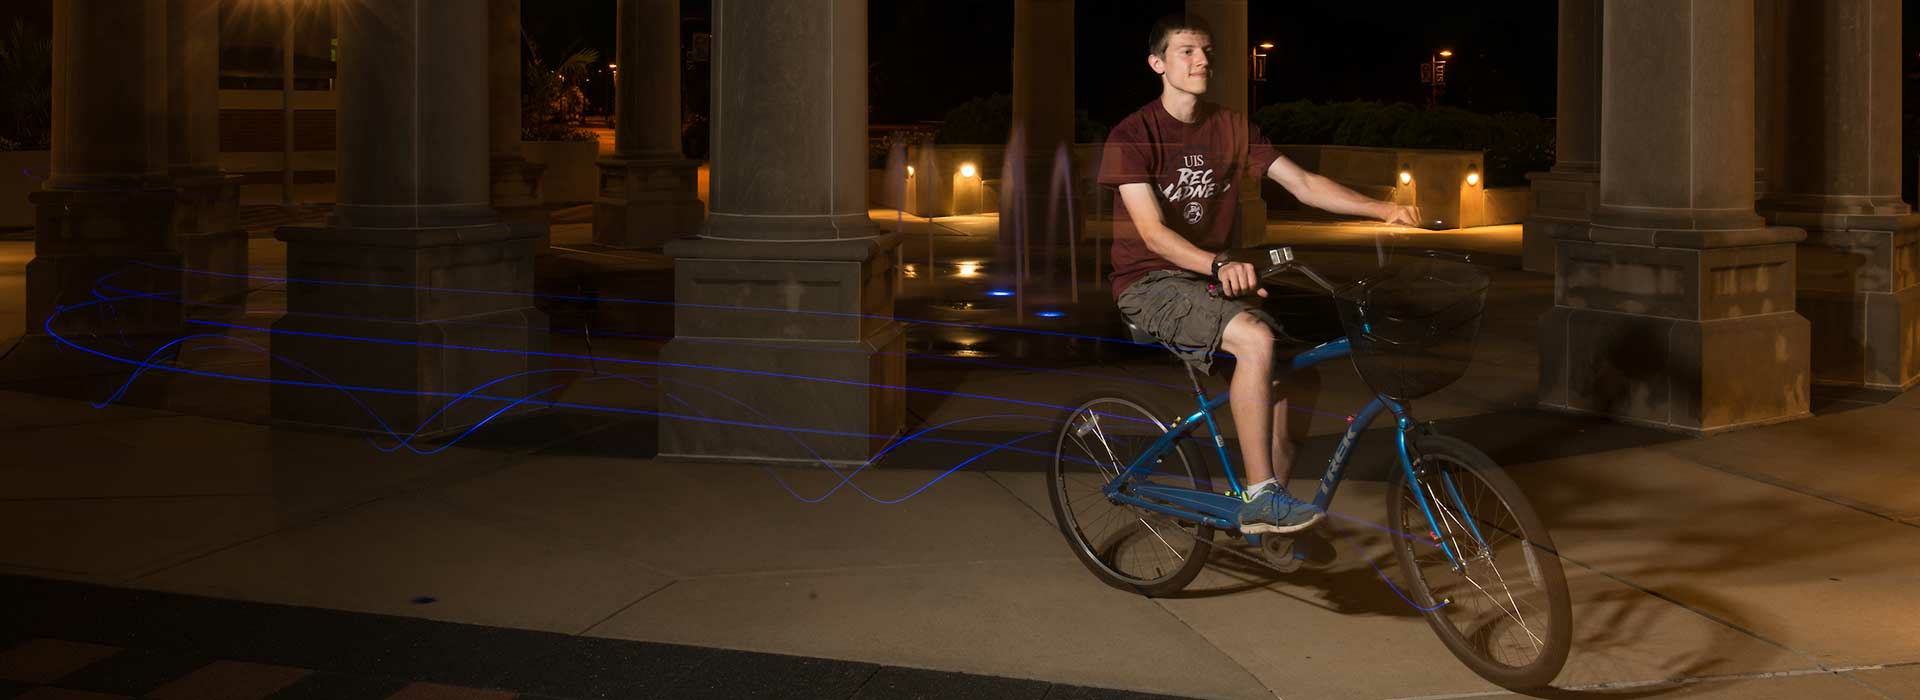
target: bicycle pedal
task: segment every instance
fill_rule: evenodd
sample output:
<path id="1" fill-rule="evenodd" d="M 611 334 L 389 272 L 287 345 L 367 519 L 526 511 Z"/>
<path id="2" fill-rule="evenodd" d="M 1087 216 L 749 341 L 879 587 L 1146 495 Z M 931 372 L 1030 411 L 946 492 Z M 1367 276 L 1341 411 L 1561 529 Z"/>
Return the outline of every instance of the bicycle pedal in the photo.
<path id="1" fill-rule="evenodd" d="M 1299 569 L 1302 562 L 1294 557 L 1294 538 L 1284 535 L 1276 535 L 1270 534 L 1262 536 L 1260 544 L 1260 553 L 1269 565 L 1284 573 L 1289 573 Z"/>

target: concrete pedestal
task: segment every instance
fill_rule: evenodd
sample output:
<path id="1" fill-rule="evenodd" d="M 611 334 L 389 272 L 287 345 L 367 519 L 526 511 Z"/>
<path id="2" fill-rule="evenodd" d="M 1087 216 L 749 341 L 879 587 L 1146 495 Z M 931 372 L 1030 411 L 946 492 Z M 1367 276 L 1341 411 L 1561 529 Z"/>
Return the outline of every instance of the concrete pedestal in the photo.
<path id="1" fill-rule="evenodd" d="M 244 313 L 247 290 L 258 281 L 246 279 L 249 257 L 247 233 L 238 224 L 238 195 L 241 177 L 214 172 L 197 175 L 176 175 L 173 181 L 177 192 L 174 221 L 177 248 L 183 259 L 184 272 L 181 284 L 188 316 L 198 318 L 232 318 Z"/>
<path id="2" fill-rule="evenodd" d="M 1554 274 L 1555 240 L 1586 240 L 1593 212 L 1599 202 L 1600 179 L 1597 172 L 1547 172 L 1529 174 L 1534 199 L 1532 212 L 1522 224 L 1522 268 L 1530 272 Z"/>
<path id="3" fill-rule="evenodd" d="M 85 308 L 62 314 L 52 329 L 63 337 L 84 334 L 171 336 L 179 333 L 185 315 L 180 300 L 183 258 L 173 237 L 172 221 L 178 195 L 172 188 L 130 190 L 48 190 L 29 194 L 36 208 L 36 255 L 26 266 L 26 333 L 44 334 L 47 320 L 60 307 L 87 304 Z M 115 299 L 109 303 L 95 303 L 97 294 L 109 297 L 152 296 Z"/>
<path id="4" fill-rule="evenodd" d="M 659 454 L 662 458 L 848 465 L 862 464 L 903 429 L 905 408 L 902 326 L 891 318 L 898 235 L 890 234 L 877 238 L 787 243 L 679 239 L 667 244 L 667 254 L 675 258 L 676 337 L 661 350 L 661 410 L 674 415 L 661 418 Z"/>
<path id="5" fill-rule="evenodd" d="M 1820 383 L 1904 391 L 1920 383 L 1920 215 L 1890 216 L 1829 216 L 1777 213 L 1774 220 L 1808 228 L 1808 238 L 1799 246 L 1798 307 L 1816 331 L 1812 340 L 1813 381 Z"/>
<path id="6" fill-rule="evenodd" d="M 511 155 L 494 154 L 490 159 L 490 200 L 498 216 L 518 234 L 535 238 L 535 250 L 537 254 L 546 254 L 550 245 L 551 220 L 544 206 L 541 180 L 547 168 L 544 164 L 531 162 L 516 154 Z"/>
<path id="7" fill-rule="evenodd" d="M 550 375 L 525 375 L 543 368 L 548 335 L 545 315 L 532 307 L 536 237 L 519 234 L 502 224 L 413 231 L 285 227 L 276 233 L 289 246 L 288 314 L 273 324 L 273 350 L 282 358 L 297 358 L 299 366 L 283 361 L 274 363 L 273 407 L 275 420 L 376 433 L 439 435 L 473 426 L 498 413 L 530 410 L 509 404 L 558 383 Z"/>
<path id="8" fill-rule="evenodd" d="M 517 154 L 507 155 L 495 154 L 490 157 L 490 201 L 497 211 L 539 207 L 543 203 L 540 180 L 547 167 L 543 164 L 530 162 Z"/>
<path id="9" fill-rule="evenodd" d="M 1795 228 L 1750 233 L 1777 241 L 1755 245 L 1694 249 L 1561 240 L 1557 245 L 1556 306 L 1541 319 L 1540 404 L 1549 408 L 1610 416 L 1621 421 L 1699 435 L 1808 416 L 1808 321 L 1794 312 Z"/>
<path id="10" fill-rule="evenodd" d="M 657 247 L 672 239 L 690 235 L 698 231 L 705 218 L 704 204 L 696 197 L 699 162 L 688 159 L 627 159 L 615 157 L 600 161 L 600 192 L 594 203 L 594 239 L 596 243 L 619 248 Z"/>

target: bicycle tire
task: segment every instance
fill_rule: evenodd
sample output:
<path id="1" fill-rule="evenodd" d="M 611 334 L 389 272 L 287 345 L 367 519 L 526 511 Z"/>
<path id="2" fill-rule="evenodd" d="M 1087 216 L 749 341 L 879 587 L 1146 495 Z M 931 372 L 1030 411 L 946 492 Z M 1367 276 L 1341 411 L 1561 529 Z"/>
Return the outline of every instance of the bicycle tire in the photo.
<path id="1" fill-rule="evenodd" d="M 1211 552 L 1212 528 L 1196 523 L 1180 523 L 1164 515 L 1112 502 L 1097 489 L 1106 482 L 1096 478 L 1071 479 L 1075 476 L 1092 477 L 1096 460 L 1068 454 L 1069 445 L 1089 454 L 1093 449 L 1084 436 L 1076 436 L 1076 419 L 1093 411 L 1096 422 L 1100 416 L 1121 416 L 1142 422 L 1131 422 L 1131 446 L 1138 450 L 1119 456 L 1127 450 L 1113 446 L 1118 437 L 1099 431 L 1099 441 L 1108 446 L 1109 458 L 1098 461 L 1126 464 L 1167 428 L 1143 399 L 1123 393 L 1105 393 L 1082 400 L 1062 421 L 1046 482 L 1056 522 L 1077 558 L 1102 581 L 1116 588 L 1148 596 L 1170 595 L 1183 589 L 1199 574 Z M 1128 542 L 1122 537 L 1108 544 L 1082 526 L 1114 517 L 1118 511 L 1132 516 L 1132 522 L 1120 521 L 1123 526 L 1145 525 L 1142 543 L 1151 554 L 1165 548 L 1174 558 L 1140 562 L 1145 567 L 1127 566 L 1120 548 Z M 1195 459 L 1186 445 L 1176 445 L 1151 479 L 1157 483 L 1205 489 L 1210 483 L 1204 462 Z M 1099 516 L 1080 513 L 1078 506 L 1098 507 L 1103 503 L 1108 510 Z M 1179 534 L 1158 529 L 1163 524 L 1180 528 Z M 1109 481 L 1117 472 L 1101 470 Z"/>
<path id="2" fill-rule="evenodd" d="M 1417 440 L 1416 468 L 1426 473 L 1419 478 L 1445 534 L 1435 533 L 1416 504 L 1404 470 L 1396 477 L 1388 495 L 1389 526 L 1398 529 L 1394 549 L 1412 598 L 1444 645 L 1476 674 L 1509 690 L 1530 691 L 1547 687 L 1563 668 L 1571 646 L 1571 609 L 1564 573 L 1550 535 L 1517 485 L 1488 456 L 1461 440 L 1428 435 Z M 1516 664 L 1501 656 L 1495 636 L 1514 638 L 1534 648 L 1533 658 Z M 1466 573 L 1452 571 L 1437 541 L 1446 541 L 1469 562 Z M 1515 595 L 1508 573 L 1523 574 L 1533 590 Z M 1457 586 L 1453 580 L 1436 586 L 1435 573 L 1467 582 Z M 1505 596 L 1489 591 L 1486 586 L 1498 584 Z M 1503 556 L 1494 553 L 1503 545 L 1512 545 Z M 1498 614 L 1487 614 L 1487 602 L 1498 608 Z M 1458 512 L 1471 508 L 1471 516 L 1462 519 Z M 1499 507 L 1505 514 L 1496 513 L 1481 504 Z M 1441 475 L 1454 478 L 1451 490 Z M 1519 634 L 1502 634 L 1517 627 Z"/>

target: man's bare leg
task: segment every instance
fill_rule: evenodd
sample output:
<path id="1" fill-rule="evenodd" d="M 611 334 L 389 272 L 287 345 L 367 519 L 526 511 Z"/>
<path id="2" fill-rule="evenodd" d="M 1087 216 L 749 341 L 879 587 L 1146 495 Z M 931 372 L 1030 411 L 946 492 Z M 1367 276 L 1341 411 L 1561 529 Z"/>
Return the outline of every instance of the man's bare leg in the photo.
<path id="1" fill-rule="evenodd" d="M 1277 489 L 1255 488 L 1277 476 L 1284 479 L 1291 466 L 1293 450 L 1287 437 L 1285 404 L 1281 404 L 1276 412 L 1271 381 L 1273 375 L 1274 339 L 1270 327 L 1243 312 L 1229 322 L 1221 346 L 1236 356 L 1230 401 L 1246 467 L 1247 501 L 1238 514 L 1240 530 L 1248 534 L 1297 532 L 1313 526 L 1324 518 L 1324 514 L 1292 498 L 1282 483 L 1276 483 Z M 1276 455 L 1283 459 L 1276 463 L 1272 458 Z"/>
<path id="2" fill-rule="evenodd" d="M 1288 420 L 1289 402 L 1287 398 L 1282 397 L 1272 404 L 1272 472 L 1279 481 L 1281 488 L 1285 488 L 1296 458 L 1297 446 L 1290 438 Z"/>
<path id="3" fill-rule="evenodd" d="M 1286 465 L 1291 466 L 1291 445 L 1282 448 L 1285 435 L 1285 410 L 1276 411 L 1272 399 L 1272 361 L 1274 353 L 1274 338 L 1270 329 L 1250 314 L 1244 312 L 1235 316 L 1224 331 L 1221 347 L 1235 356 L 1236 362 L 1230 385 L 1230 405 L 1242 451 L 1246 487 L 1274 477 L 1274 454 L 1287 455 Z"/>

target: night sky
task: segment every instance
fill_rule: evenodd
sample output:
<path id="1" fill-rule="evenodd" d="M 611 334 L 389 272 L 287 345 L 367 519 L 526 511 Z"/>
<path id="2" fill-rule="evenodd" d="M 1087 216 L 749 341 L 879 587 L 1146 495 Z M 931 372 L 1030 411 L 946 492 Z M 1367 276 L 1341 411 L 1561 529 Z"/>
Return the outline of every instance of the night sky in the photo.
<path id="1" fill-rule="evenodd" d="M 1290 99 L 1424 101 L 1417 68 L 1433 51 L 1448 47 L 1456 52 L 1449 103 L 1482 111 L 1518 110 L 1550 115 L 1553 110 L 1557 3 L 1547 0 L 1476 0 L 1472 2 L 1290 2 L 1257 0 L 1250 5 L 1251 42 L 1272 41 L 1268 81 L 1259 88 L 1263 105 Z M 1012 2 L 998 0 L 876 0 L 870 5 L 871 51 L 875 66 L 875 121 L 937 120 L 947 107 L 973 97 L 1011 91 Z M 1184 8 L 1183 0 L 1083 0 L 1076 4 L 1076 88 L 1078 104 L 1095 120 L 1109 125 L 1158 94 L 1158 81 L 1145 64 L 1147 32 L 1155 18 Z"/>
<path id="2" fill-rule="evenodd" d="M 1337 1 L 1251 0 L 1250 38 L 1274 42 L 1268 81 L 1259 88 L 1263 105 L 1292 99 L 1424 102 L 1417 66 L 1435 49 L 1450 48 L 1456 52 L 1446 103 L 1481 112 L 1512 110 L 1547 115 L 1553 113 L 1557 1 L 1551 0 L 1341 0 Z M 869 0 L 874 121 L 892 123 L 936 119 L 965 100 L 1011 91 L 1012 0 Z M 1144 64 L 1145 33 L 1155 17 L 1184 8 L 1184 0 L 1079 0 L 1076 40 L 1077 101 L 1095 120 L 1109 125 L 1157 95 L 1157 83 Z M 523 26 L 554 58 L 571 48 L 593 47 L 613 61 L 615 0 L 523 0 Z M 48 24 L 50 0 L 6 0 L 0 3 L 0 23 L 22 18 L 39 28 Z M 1920 49 L 1920 0 L 1904 0 L 1907 70 L 1920 70 L 1913 57 Z M 704 27 L 711 0 L 681 0 L 689 32 Z"/>
<path id="3" fill-rule="evenodd" d="M 1262 103 L 1304 98 L 1319 100 L 1367 99 L 1424 102 L 1417 67 L 1435 50 L 1448 47 L 1456 52 L 1447 103 L 1479 111 L 1523 110 L 1546 115 L 1553 112 L 1557 3 L 1549 0 L 1310 2 L 1255 0 L 1250 3 L 1250 38 L 1275 42 L 1269 61 L 1269 81 L 1260 87 Z M 869 18 L 874 122 L 893 123 L 940 119 L 946 111 L 971 98 L 1011 92 L 1012 0 L 869 0 Z M 1158 83 L 1144 63 L 1147 30 L 1158 16 L 1184 8 L 1184 0 L 1081 0 L 1076 3 L 1076 88 L 1078 104 L 1095 120 L 1109 125 L 1157 95 Z M 596 47 L 611 60 L 616 0 L 525 1 L 522 27 L 554 58 L 575 47 Z M 710 0 L 682 0 L 689 31 L 704 27 Z"/>

